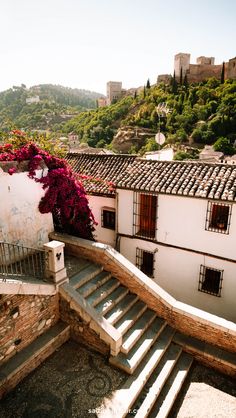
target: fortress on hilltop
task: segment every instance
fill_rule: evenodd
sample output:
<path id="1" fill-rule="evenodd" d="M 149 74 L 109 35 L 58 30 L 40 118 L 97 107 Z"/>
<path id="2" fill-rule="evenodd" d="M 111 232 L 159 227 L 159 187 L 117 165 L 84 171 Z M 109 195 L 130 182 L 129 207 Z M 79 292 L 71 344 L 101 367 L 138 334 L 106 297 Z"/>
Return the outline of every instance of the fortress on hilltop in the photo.
<path id="1" fill-rule="evenodd" d="M 186 75 L 188 82 L 194 83 L 200 82 L 209 78 L 214 77 L 220 79 L 222 74 L 223 64 L 215 64 L 215 58 L 202 56 L 198 57 L 195 64 L 190 63 L 190 53 L 179 53 L 174 56 L 174 69 L 176 80 L 179 81 L 182 73 L 182 80 Z M 224 78 L 227 79 L 236 79 L 236 57 L 224 63 Z M 168 74 L 163 74 L 158 76 L 157 82 L 168 82 L 172 76 Z"/>

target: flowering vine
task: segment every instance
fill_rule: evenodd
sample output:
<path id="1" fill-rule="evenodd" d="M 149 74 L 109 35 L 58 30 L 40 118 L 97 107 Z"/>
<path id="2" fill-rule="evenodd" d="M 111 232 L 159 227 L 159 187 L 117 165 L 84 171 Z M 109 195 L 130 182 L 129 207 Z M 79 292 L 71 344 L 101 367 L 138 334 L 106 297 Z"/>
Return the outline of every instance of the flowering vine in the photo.
<path id="1" fill-rule="evenodd" d="M 29 177 L 42 184 L 45 194 L 41 199 L 39 203 L 39 212 L 44 213 L 52 212 L 54 220 L 58 228 L 67 233 L 88 239 L 94 239 L 93 234 L 96 223 L 94 217 L 88 204 L 88 200 L 82 183 L 76 178 L 65 160 L 51 155 L 37 146 L 31 141 L 16 149 L 10 144 L 6 144 L 0 147 L 0 161 L 18 161 L 16 162 L 28 161 L 28 165 Z M 36 170 L 41 167 L 44 162 L 48 170 L 47 174 L 41 178 L 37 178 L 36 174 Z M 7 171 L 12 176 L 17 170 L 14 166 Z M 17 136 L 22 134 L 17 132 Z"/>

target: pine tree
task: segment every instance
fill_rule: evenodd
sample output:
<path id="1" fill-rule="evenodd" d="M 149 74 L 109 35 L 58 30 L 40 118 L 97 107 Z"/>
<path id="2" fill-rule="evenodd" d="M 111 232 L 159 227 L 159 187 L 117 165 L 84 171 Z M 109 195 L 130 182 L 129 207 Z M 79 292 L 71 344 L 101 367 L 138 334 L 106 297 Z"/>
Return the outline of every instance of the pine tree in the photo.
<path id="1" fill-rule="evenodd" d="M 173 76 L 171 79 L 171 81 L 172 93 L 175 94 L 177 93 L 177 86 L 178 88 L 175 74 L 175 70 Z"/>
<path id="2" fill-rule="evenodd" d="M 187 74 L 185 74 L 183 83 L 186 88 L 188 88 L 188 83 Z"/>
<path id="3" fill-rule="evenodd" d="M 135 89 L 134 95 L 134 99 L 138 98 L 137 97 L 137 91 Z"/>
<path id="4" fill-rule="evenodd" d="M 183 70 L 181 66 L 180 75 L 180 85 L 184 84 L 183 83 Z"/>
<path id="5" fill-rule="evenodd" d="M 144 85 L 143 94 L 144 99 L 146 96 L 146 87 Z"/>
<path id="6" fill-rule="evenodd" d="M 151 85 L 150 87 L 150 80 L 148 79 L 146 84 L 146 88 L 149 89 L 150 89 Z"/>
<path id="7" fill-rule="evenodd" d="M 221 76 L 221 84 L 224 84 L 225 78 L 225 63 L 224 61 L 222 65 Z"/>

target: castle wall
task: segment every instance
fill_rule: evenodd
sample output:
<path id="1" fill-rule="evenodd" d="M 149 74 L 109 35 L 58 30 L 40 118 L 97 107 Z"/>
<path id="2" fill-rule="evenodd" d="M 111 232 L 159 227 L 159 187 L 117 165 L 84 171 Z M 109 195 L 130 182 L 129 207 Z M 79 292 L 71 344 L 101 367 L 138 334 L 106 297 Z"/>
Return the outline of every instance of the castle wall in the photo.
<path id="1" fill-rule="evenodd" d="M 199 82 L 203 80 L 205 80 L 209 78 L 214 77 L 218 79 L 221 77 L 222 65 L 215 65 L 207 64 L 209 65 L 203 64 L 190 64 L 189 69 L 187 72 L 188 81 L 191 82 Z"/>

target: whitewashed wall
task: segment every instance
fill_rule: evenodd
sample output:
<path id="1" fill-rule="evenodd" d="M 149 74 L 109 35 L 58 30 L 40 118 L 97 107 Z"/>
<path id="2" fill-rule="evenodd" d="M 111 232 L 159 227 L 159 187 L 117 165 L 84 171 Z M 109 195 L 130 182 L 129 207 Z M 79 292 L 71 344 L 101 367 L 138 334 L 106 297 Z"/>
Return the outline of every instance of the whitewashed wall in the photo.
<path id="1" fill-rule="evenodd" d="M 95 234 L 95 239 L 100 242 L 103 243 L 110 245 L 113 247 L 115 247 L 116 234 L 115 230 L 113 230 L 106 228 L 102 227 L 101 222 L 101 216 L 102 208 L 105 207 L 113 209 L 115 209 L 116 203 L 116 202 L 115 198 L 103 197 L 98 196 L 88 195 L 89 205 L 95 218 L 96 222 L 98 222 L 98 226 L 97 224 Z"/>
<path id="2" fill-rule="evenodd" d="M 155 252 L 154 273 L 154 280 L 174 297 L 179 300 L 230 320 L 236 321 L 236 307 L 235 303 L 236 287 L 236 265 L 232 262 L 223 260 L 189 251 L 177 249 L 136 238 L 132 238 L 133 230 L 133 191 L 118 190 L 118 233 L 131 236 L 132 237 L 121 237 L 120 244 L 120 251 L 131 263 L 136 264 L 136 247 L 148 251 Z M 205 231 L 205 223 L 207 207 L 207 200 L 203 200 L 176 196 L 159 195 L 158 202 L 157 241 L 164 244 L 182 247 L 191 250 L 198 251 L 235 260 L 236 212 L 235 204 L 233 208 L 229 235 L 209 231 Z M 224 270 L 221 298 L 198 291 L 199 273 L 201 264 L 214 269 Z"/>
<path id="3" fill-rule="evenodd" d="M 233 204 L 229 234 L 224 234 L 205 230 L 205 225 L 208 199 L 201 199 L 181 197 L 177 196 L 159 195 L 158 200 L 157 240 L 168 244 L 175 245 L 229 258 L 236 260 L 235 240 L 236 234 L 236 208 Z"/>
<path id="4" fill-rule="evenodd" d="M 154 252 L 154 281 L 175 298 L 181 301 L 232 321 L 236 321 L 236 307 L 235 303 L 236 287 L 236 267 L 234 263 L 194 253 L 162 246 L 151 242 L 135 239 L 125 237 L 121 237 L 120 246 L 120 253 L 135 265 L 136 263 L 136 247 L 148 251 Z M 201 264 L 211 268 L 223 270 L 223 276 L 221 298 L 198 291 L 199 276 Z"/>
<path id="5" fill-rule="evenodd" d="M 53 231 L 53 222 L 51 213 L 47 214 L 41 214 L 38 209 L 38 205 L 41 198 L 45 192 L 40 184 L 29 178 L 27 172 L 17 173 L 10 175 L 0 168 L 0 240 L 7 242 L 33 247 L 42 247 L 43 244 L 48 241 L 48 234 Z"/>

